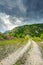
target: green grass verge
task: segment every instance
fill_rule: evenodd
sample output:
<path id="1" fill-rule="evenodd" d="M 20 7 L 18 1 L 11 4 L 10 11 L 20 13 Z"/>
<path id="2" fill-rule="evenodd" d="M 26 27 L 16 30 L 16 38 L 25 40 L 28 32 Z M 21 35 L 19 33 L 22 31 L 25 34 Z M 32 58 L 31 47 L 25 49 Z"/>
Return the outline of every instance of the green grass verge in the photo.
<path id="1" fill-rule="evenodd" d="M 32 37 L 32 41 L 33 40 L 37 42 L 42 42 L 43 40 L 43 39 L 42 39 L 39 37 Z"/>
<path id="2" fill-rule="evenodd" d="M 15 38 L 11 40 L 0 40 L 0 45 L 3 45 L 1 46 L 8 44 L 17 44 L 15 43 L 19 44 L 18 43 L 22 44 L 27 41 L 27 39 L 21 38 Z"/>

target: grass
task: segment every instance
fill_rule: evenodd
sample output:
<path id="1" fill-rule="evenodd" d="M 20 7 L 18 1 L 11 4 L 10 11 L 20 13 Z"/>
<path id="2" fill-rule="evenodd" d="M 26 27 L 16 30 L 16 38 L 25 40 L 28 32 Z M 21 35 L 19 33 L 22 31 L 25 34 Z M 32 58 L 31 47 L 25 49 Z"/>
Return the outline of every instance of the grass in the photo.
<path id="1" fill-rule="evenodd" d="M 4 40 L 0 41 L 0 60 L 1 60 L 6 57 L 10 54 L 14 52 L 19 48 L 25 45 L 27 41 L 27 39 L 21 38 L 15 38 L 11 40 Z"/>
<path id="2" fill-rule="evenodd" d="M 10 44 L 17 44 L 15 43 L 19 44 L 17 43 L 24 44 L 22 43 L 27 41 L 27 39 L 21 38 L 15 38 L 11 40 L 2 40 L 0 41 L 0 45 L 5 46 L 3 45 Z"/>
<path id="3" fill-rule="evenodd" d="M 32 41 L 33 40 L 36 42 L 42 42 L 43 40 L 43 39 L 42 39 L 39 37 L 32 37 Z"/>

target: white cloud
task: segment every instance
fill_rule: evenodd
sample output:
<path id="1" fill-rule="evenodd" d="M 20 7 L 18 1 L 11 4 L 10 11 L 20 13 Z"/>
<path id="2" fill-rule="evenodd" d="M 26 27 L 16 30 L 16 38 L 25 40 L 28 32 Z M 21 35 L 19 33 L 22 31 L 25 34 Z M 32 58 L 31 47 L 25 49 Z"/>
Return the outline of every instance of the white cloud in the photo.
<path id="1" fill-rule="evenodd" d="M 12 28 L 16 27 L 17 25 L 12 24 L 9 20 L 9 15 L 3 14 L 3 13 L 0 13 L 0 18 L 2 21 L 0 21 L 0 25 L 2 25 L 2 29 L 1 26 L 0 26 L 0 31 L 11 30 Z M 2 24 L 3 24 L 3 25 Z"/>
<path id="2" fill-rule="evenodd" d="M 3 21 L 0 21 L 0 26 L 1 24 L 0 29 L 0 31 L 3 31 L 4 33 L 4 31 L 13 29 L 13 28 L 18 26 L 22 24 L 22 20 L 19 19 L 15 17 L 9 16 L 11 15 L 7 15 L 4 13 L 0 13 L 0 19 Z M 2 24 L 3 24 L 3 25 L 2 26 Z M 3 29 L 2 30 L 2 28 L 3 28 Z"/>

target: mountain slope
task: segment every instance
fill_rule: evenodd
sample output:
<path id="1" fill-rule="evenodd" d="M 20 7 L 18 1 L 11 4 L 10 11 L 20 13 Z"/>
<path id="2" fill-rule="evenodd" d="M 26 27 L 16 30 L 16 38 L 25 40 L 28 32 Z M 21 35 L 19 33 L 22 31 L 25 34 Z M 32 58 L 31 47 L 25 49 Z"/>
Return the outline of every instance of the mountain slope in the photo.
<path id="1" fill-rule="evenodd" d="M 33 24 L 31 25 L 26 25 L 17 27 L 12 30 L 7 32 L 3 34 L 0 34 L 0 38 L 11 39 L 13 39 L 15 37 L 24 38 L 26 36 L 37 37 L 41 37 L 43 40 L 43 24 Z"/>
<path id="2" fill-rule="evenodd" d="M 14 34 L 14 36 L 20 35 L 18 36 L 25 35 L 29 35 L 33 37 L 34 36 L 40 37 L 41 34 L 43 34 L 43 24 L 33 24 L 31 25 L 26 25 L 18 27 L 17 27 L 10 32 L 10 33 Z"/>

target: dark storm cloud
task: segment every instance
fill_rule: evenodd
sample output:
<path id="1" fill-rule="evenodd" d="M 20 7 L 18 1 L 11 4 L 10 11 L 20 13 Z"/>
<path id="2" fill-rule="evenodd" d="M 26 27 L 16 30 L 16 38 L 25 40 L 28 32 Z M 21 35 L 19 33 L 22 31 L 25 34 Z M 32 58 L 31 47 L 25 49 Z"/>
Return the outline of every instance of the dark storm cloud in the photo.
<path id="1" fill-rule="evenodd" d="M 10 15 L 14 15 L 19 17 L 24 15 L 25 9 L 24 5 L 23 4 L 22 0 L 2 0 L 4 1 L 0 0 L 0 12 L 2 12 Z"/>
<path id="2" fill-rule="evenodd" d="M 43 0 L 0 0 L 0 31 L 2 31 L 2 32 L 6 30 L 7 30 L 8 27 L 8 30 L 15 26 L 27 24 L 32 23 L 30 24 L 35 23 L 43 23 Z"/>
<path id="3" fill-rule="evenodd" d="M 39 17 L 43 17 L 43 0 L 25 0 L 25 2 L 23 2 L 26 8 L 27 8 L 26 14 L 27 14 L 27 16 L 29 16 L 33 18 L 33 17 L 36 17 L 37 18 L 38 15 Z M 24 1 L 24 0 L 23 0 Z"/>
<path id="4" fill-rule="evenodd" d="M 3 12 L 7 14 L 19 17 L 25 17 L 38 18 L 36 17 L 42 18 L 43 16 L 43 0 L 0 0 L 0 12 Z"/>

